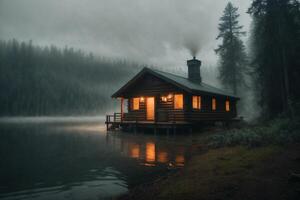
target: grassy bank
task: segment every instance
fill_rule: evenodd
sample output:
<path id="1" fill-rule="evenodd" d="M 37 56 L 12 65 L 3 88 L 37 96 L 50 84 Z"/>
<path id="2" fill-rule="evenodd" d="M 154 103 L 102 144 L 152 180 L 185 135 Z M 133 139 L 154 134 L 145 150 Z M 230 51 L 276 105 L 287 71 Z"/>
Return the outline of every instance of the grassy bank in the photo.
<path id="1" fill-rule="evenodd" d="M 298 122 L 284 119 L 277 119 L 264 125 L 248 126 L 238 129 L 233 129 L 207 136 L 204 142 L 208 150 L 204 153 L 195 156 L 190 160 L 185 168 L 175 173 L 171 173 L 152 183 L 135 188 L 131 193 L 121 199 L 206 199 L 210 200 L 217 199 L 300 199 L 300 184 L 298 174 L 300 174 L 300 159 L 299 126 Z"/>
<path id="2" fill-rule="evenodd" d="M 164 199 L 277 199 L 276 197 L 281 196 L 286 194 L 282 189 L 287 187 L 273 176 L 279 175 L 275 173 L 275 166 L 281 164 L 282 158 L 275 158 L 276 162 L 269 162 L 279 154 L 282 154 L 283 149 L 273 146 L 258 148 L 250 150 L 244 147 L 240 147 L 228 148 L 228 147 L 220 149 L 212 150 L 205 154 L 194 158 L 186 169 L 162 183 L 160 191 L 157 193 L 157 197 Z M 280 177 L 281 178 L 288 178 L 289 171 L 284 170 L 288 173 Z M 289 196 L 296 196 L 293 194 L 287 194 Z M 270 171 L 265 171 L 268 169 L 273 169 Z"/>
<path id="3" fill-rule="evenodd" d="M 253 148 L 253 147 L 257 147 L 269 145 L 287 145 L 300 142 L 300 119 L 296 119 L 292 120 L 284 118 L 278 118 L 260 125 L 250 126 L 246 125 L 242 128 L 234 128 L 230 130 L 225 130 L 222 132 L 208 136 L 206 140 L 207 145 L 212 148 L 216 148 L 232 146 L 241 145 Z"/>

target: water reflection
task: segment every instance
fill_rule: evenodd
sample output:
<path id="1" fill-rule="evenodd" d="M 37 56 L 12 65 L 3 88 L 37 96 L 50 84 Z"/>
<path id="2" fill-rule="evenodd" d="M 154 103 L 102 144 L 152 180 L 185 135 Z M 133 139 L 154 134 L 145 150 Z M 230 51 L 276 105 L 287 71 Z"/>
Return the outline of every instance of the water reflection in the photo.
<path id="1" fill-rule="evenodd" d="M 33 188 L 19 191 L 2 194 L 0 192 L 0 198 L 6 200 L 22 199 L 39 200 L 67 199 L 77 200 L 86 199 L 94 200 L 103 199 L 110 199 L 118 194 L 123 194 L 127 192 L 127 185 L 125 181 L 119 178 L 119 172 L 112 168 L 108 167 L 101 171 L 97 170 L 93 172 L 98 174 L 93 177 L 93 179 L 80 182 L 76 182 L 68 184 L 63 184 L 55 186 Z"/>
<path id="2" fill-rule="evenodd" d="M 177 165 L 178 166 L 184 166 L 185 160 L 185 155 L 184 157 L 185 151 L 186 150 L 182 147 L 178 147 L 177 149 L 177 153 L 175 158 L 175 162 Z"/>
<path id="3" fill-rule="evenodd" d="M 166 165 L 170 167 L 183 167 L 185 163 L 186 159 L 186 155 L 188 154 L 187 150 L 184 144 L 179 144 L 175 145 L 170 143 L 170 139 L 159 137 L 152 135 L 136 135 L 117 133 L 111 133 L 107 135 L 107 144 L 113 149 L 121 153 L 123 156 L 135 159 L 142 165 L 149 166 Z"/>
<path id="4" fill-rule="evenodd" d="M 150 163 L 155 162 L 155 144 L 153 142 L 149 142 L 147 143 L 146 144 L 146 162 Z"/>
<path id="5" fill-rule="evenodd" d="M 178 166 L 184 166 L 184 163 L 185 159 L 183 155 L 176 155 L 175 162 Z"/>
<path id="6" fill-rule="evenodd" d="M 168 161 L 168 153 L 165 151 L 161 151 L 160 153 L 159 151 L 157 158 L 157 162 L 163 163 L 167 163 Z"/>
<path id="7" fill-rule="evenodd" d="M 140 148 L 138 144 L 131 144 L 129 150 L 130 148 L 130 157 L 135 158 L 139 158 L 140 156 Z"/>
<path id="8" fill-rule="evenodd" d="M 106 133 L 105 126 L 95 119 L 90 121 L 47 119 L 39 120 L 37 124 L 34 119 L 4 121 L 0 120 L 0 199 L 93 199 L 114 198 L 124 193 L 131 187 L 153 180 L 170 169 L 184 166 L 193 148 L 188 144 L 190 139 L 187 135 L 179 136 L 151 135 L 123 133 Z"/>

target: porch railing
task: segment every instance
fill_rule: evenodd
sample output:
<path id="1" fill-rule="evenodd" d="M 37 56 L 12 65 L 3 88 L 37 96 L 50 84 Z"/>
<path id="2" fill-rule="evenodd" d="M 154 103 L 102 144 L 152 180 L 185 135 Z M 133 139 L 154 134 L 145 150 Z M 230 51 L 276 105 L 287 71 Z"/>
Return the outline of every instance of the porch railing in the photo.
<path id="1" fill-rule="evenodd" d="M 122 114 L 120 113 L 115 113 L 112 115 L 106 115 L 106 121 L 107 123 L 114 122 L 122 122 Z"/>

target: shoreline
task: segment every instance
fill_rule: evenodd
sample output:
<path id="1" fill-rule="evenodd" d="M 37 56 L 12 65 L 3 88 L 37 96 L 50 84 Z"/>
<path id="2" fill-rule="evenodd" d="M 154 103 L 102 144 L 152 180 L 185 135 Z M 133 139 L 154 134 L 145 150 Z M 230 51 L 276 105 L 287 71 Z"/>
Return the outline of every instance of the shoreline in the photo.
<path id="1" fill-rule="evenodd" d="M 162 176 L 150 183 L 143 184 L 131 189 L 128 194 L 123 195 L 118 198 L 123 200 L 128 199 L 259 199 L 282 199 L 283 195 L 287 199 L 292 199 L 300 197 L 300 185 L 299 181 L 290 181 L 291 177 L 291 173 L 300 174 L 300 144 L 294 144 L 290 146 L 269 145 L 260 147 L 250 148 L 244 146 L 224 147 L 215 149 L 211 148 L 204 152 L 193 156 L 185 167 L 175 172 L 171 172 Z"/>

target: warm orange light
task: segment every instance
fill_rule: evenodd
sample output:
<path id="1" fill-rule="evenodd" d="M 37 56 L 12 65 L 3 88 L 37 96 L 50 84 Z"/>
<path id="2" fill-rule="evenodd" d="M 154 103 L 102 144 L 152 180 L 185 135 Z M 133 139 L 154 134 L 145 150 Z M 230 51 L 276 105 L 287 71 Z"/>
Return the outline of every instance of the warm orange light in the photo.
<path id="1" fill-rule="evenodd" d="M 163 151 L 159 152 L 157 157 L 157 161 L 161 163 L 166 163 L 168 161 L 167 157 L 168 159 L 168 155 L 167 152 Z"/>
<path id="2" fill-rule="evenodd" d="M 215 111 L 216 109 L 216 98 L 212 98 L 212 110 Z"/>
<path id="3" fill-rule="evenodd" d="M 177 109 L 183 109 L 183 94 L 175 94 L 174 97 L 174 108 Z"/>
<path id="4" fill-rule="evenodd" d="M 147 97 L 146 104 L 146 116 L 147 120 L 151 120 L 151 121 L 155 119 L 155 98 L 153 97 Z"/>
<path id="5" fill-rule="evenodd" d="M 173 95 L 172 94 L 168 94 L 167 98 L 170 100 L 172 99 Z"/>
<path id="6" fill-rule="evenodd" d="M 139 110 L 139 98 L 133 98 L 133 110 Z"/>
<path id="7" fill-rule="evenodd" d="M 140 149 L 138 144 L 134 144 L 130 146 L 130 157 L 135 158 L 139 158 L 140 154 Z"/>
<path id="8" fill-rule="evenodd" d="M 154 162 L 155 160 L 155 144 L 152 142 L 148 142 L 150 143 L 146 143 L 146 161 L 149 162 Z"/>
<path id="9" fill-rule="evenodd" d="M 161 98 L 162 102 L 167 102 L 167 97 L 166 96 L 162 96 Z"/>
<path id="10" fill-rule="evenodd" d="M 145 98 L 144 97 L 140 97 L 140 102 L 144 102 L 145 100 Z"/>
<path id="11" fill-rule="evenodd" d="M 193 109 L 201 109 L 201 96 L 193 96 L 192 99 Z"/>
<path id="12" fill-rule="evenodd" d="M 227 112 L 230 111 L 230 102 L 231 101 L 227 100 L 226 99 L 225 108 Z"/>
<path id="13" fill-rule="evenodd" d="M 183 155 L 176 155 L 175 160 L 176 165 L 179 166 L 183 166 L 185 161 L 185 159 Z"/>

